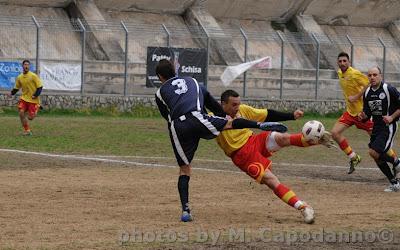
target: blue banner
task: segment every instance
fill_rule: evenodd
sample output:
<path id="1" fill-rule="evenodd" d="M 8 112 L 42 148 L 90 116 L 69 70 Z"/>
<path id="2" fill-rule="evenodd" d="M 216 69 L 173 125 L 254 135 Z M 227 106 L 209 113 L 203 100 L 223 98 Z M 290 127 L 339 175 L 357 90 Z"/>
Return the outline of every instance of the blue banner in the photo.
<path id="1" fill-rule="evenodd" d="M 14 86 L 15 84 L 15 80 L 17 77 L 22 71 L 22 66 L 21 62 L 4 62 L 0 61 L 0 88 L 3 89 L 7 89 L 11 90 Z M 31 71 L 35 71 L 35 65 L 31 63 Z"/>

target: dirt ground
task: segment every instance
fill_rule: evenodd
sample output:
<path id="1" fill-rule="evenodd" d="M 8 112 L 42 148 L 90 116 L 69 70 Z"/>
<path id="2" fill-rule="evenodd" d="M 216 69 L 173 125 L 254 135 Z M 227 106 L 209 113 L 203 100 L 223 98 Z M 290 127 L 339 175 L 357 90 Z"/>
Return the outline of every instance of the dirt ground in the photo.
<path id="1" fill-rule="evenodd" d="M 293 189 L 296 194 L 313 206 L 316 212 L 316 222 L 312 225 L 304 224 L 300 213 L 282 202 L 265 186 L 259 185 L 237 170 L 231 163 L 222 161 L 196 161 L 190 184 L 190 198 L 194 219 L 191 223 L 179 222 L 180 206 L 176 185 L 178 170 L 173 159 L 122 158 L 125 162 L 98 161 L 82 159 L 70 159 L 18 153 L 0 152 L 0 249 L 267 249 L 369 249 L 400 249 L 400 193 L 386 193 L 382 190 L 388 185 L 380 172 L 371 168 L 359 169 L 352 175 L 347 175 L 345 168 L 330 166 L 319 166 L 275 164 L 274 171 L 281 181 Z"/>

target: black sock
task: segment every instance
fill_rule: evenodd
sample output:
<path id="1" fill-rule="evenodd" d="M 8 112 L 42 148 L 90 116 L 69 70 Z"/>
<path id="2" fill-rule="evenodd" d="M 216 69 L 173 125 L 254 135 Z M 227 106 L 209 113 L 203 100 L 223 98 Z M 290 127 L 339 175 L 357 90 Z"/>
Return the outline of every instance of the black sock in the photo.
<path id="1" fill-rule="evenodd" d="M 183 211 L 188 211 L 186 212 L 190 213 L 189 204 L 189 184 L 190 176 L 184 175 L 180 175 L 178 181 L 178 189 L 180 197 L 182 208 Z"/>
<path id="2" fill-rule="evenodd" d="M 398 159 L 393 157 L 392 157 L 388 155 L 387 155 L 386 151 L 385 153 L 381 153 L 379 156 L 379 160 L 392 163 L 392 164 Z"/>
<path id="3" fill-rule="evenodd" d="M 378 166 L 380 169 L 388 179 L 391 182 L 394 178 L 394 176 L 388 164 L 384 161 L 380 161 L 376 162 Z"/>
<path id="4" fill-rule="evenodd" d="M 235 129 L 252 128 L 258 128 L 260 127 L 257 122 L 248 120 L 246 119 L 241 118 L 237 118 L 232 121 L 232 128 Z"/>

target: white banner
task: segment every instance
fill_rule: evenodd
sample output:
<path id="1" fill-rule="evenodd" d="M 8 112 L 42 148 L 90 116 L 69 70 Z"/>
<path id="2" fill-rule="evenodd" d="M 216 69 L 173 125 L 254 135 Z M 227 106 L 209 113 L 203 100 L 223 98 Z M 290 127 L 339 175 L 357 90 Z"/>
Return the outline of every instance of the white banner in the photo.
<path id="1" fill-rule="evenodd" d="M 272 57 L 268 56 L 260 59 L 244 63 L 234 66 L 228 66 L 225 70 L 221 76 L 221 80 L 224 86 L 228 86 L 233 80 L 243 73 L 249 69 L 253 67 L 255 68 L 262 69 L 271 68 L 271 58 Z"/>
<path id="2" fill-rule="evenodd" d="M 41 62 L 40 67 L 40 77 L 43 82 L 44 89 L 58 90 L 79 91 L 81 88 L 81 65 L 78 63 L 59 63 Z"/>

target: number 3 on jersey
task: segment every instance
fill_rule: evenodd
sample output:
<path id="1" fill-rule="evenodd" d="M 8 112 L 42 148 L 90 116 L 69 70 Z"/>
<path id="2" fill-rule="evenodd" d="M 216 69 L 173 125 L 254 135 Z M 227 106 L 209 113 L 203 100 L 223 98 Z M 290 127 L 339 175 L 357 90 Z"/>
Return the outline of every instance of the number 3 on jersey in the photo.
<path id="1" fill-rule="evenodd" d="M 173 83 L 170 83 L 174 86 L 177 86 L 177 88 L 174 92 L 179 95 L 186 93 L 188 90 L 188 88 L 185 80 L 183 79 L 177 79 L 171 82 Z"/>

